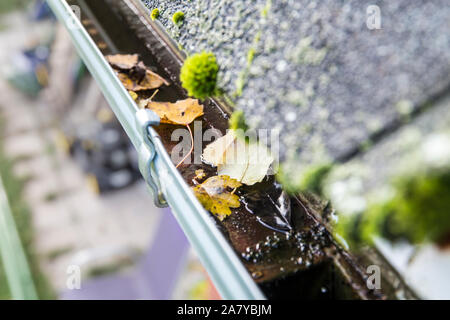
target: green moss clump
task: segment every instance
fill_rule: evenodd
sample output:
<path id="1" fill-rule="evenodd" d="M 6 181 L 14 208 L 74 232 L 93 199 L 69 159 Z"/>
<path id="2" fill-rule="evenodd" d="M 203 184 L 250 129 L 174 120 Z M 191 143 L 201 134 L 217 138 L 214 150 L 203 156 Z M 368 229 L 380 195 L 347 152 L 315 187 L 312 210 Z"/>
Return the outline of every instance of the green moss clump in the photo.
<path id="1" fill-rule="evenodd" d="M 250 142 L 250 136 L 246 135 L 248 132 L 249 126 L 246 124 L 244 112 L 241 110 L 237 110 L 232 113 L 232 114 L 229 120 L 229 129 L 233 130 L 238 138 L 243 139 L 248 143 Z"/>
<path id="2" fill-rule="evenodd" d="M 151 14 L 151 18 L 153 21 L 157 19 L 159 17 L 160 13 L 159 9 L 156 8 L 152 10 Z"/>
<path id="3" fill-rule="evenodd" d="M 256 50 L 253 48 L 252 48 L 248 51 L 247 56 L 247 63 L 250 64 L 253 62 L 255 56 Z"/>
<path id="4" fill-rule="evenodd" d="M 313 165 L 309 167 L 301 174 L 300 178 L 293 180 L 292 175 L 289 174 L 285 168 L 280 166 L 277 175 L 277 179 L 283 186 L 283 187 L 288 193 L 293 194 L 298 193 L 304 191 L 310 191 L 315 193 L 318 195 L 322 194 L 323 181 L 331 170 L 333 166 L 329 163 L 320 163 L 322 164 Z"/>
<path id="5" fill-rule="evenodd" d="M 386 237 L 399 237 L 403 236 L 413 243 L 432 242 L 437 242 L 441 241 L 450 234 L 450 171 L 442 173 L 437 172 L 401 178 L 394 182 L 397 191 L 395 197 L 382 207 L 374 207 L 372 210 L 379 214 L 388 215 L 392 221 L 391 225 L 387 228 L 380 230 Z"/>
<path id="6" fill-rule="evenodd" d="M 240 129 L 244 131 L 244 132 L 248 130 L 248 125 L 246 124 L 244 112 L 241 110 L 237 110 L 233 112 L 229 120 L 229 128 L 233 130 L 237 130 Z"/>
<path id="7" fill-rule="evenodd" d="M 266 18 L 271 9 L 272 4 L 272 0 L 267 0 L 265 6 L 261 12 L 261 16 L 264 18 Z"/>
<path id="8" fill-rule="evenodd" d="M 298 186 L 292 181 L 292 177 L 287 174 L 287 170 L 288 171 L 284 165 L 279 165 L 276 171 L 276 180 L 282 185 L 284 190 L 290 194 L 295 194 L 298 190 Z"/>
<path id="9" fill-rule="evenodd" d="M 387 210 L 382 210 L 377 212 L 369 210 L 369 211 L 363 214 L 356 214 L 349 216 L 344 216 L 340 215 L 338 222 L 333 231 L 334 235 L 337 240 L 344 239 L 349 247 L 356 248 L 363 244 L 373 245 L 374 236 L 379 235 L 381 230 L 385 229 L 385 226 L 390 226 L 390 219 L 388 214 L 391 210 Z"/>
<path id="10" fill-rule="evenodd" d="M 240 72 L 236 81 L 236 91 L 234 95 L 235 97 L 239 97 L 242 95 L 244 87 L 246 82 L 248 70 L 244 70 Z"/>
<path id="11" fill-rule="evenodd" d="M 172 20 L 174 24 L 178 25 L 182 23 L 184 19 L 184 15 L 185 16 L 183 12 L 179 11 L 178 11 L 174 13 L 172 17 Z"/>
<path id="12" fill-rule="evenodd" d="M 191 56 L 186 59 L 181 69 L 180 78 L 183 87 L 188 91 L 188 95 L 200 99 L 204 99 L 210 96 L 213 96 L 216 91 L 217 73 L 218 75 L 219 68 L 214 54 L 209 52 L 201 52 L 203 53 L 198 53 Z"/>
<path id="13" fill-rule="evenodd" d="M 374 236 L 381 236 L 392 241 L 403 239 L 413 244 L 426 243 L 439 243 L 447 241 L 450 234 L 450 171 L 446 172 L 435 172 L 398 178 L 392 183 L 395 193 L 392 198 L 384 202 L 372 203 L 364 214 L 348 219 L 339 220 L 336 232 L 351 242 L 371 244 Z"/>
<path id="14" fill-rule="evenodd" d="M 313 192 L 317 194 L 322 194 L 322 188 L 323 182 L 325 178 L 328 174 L 332 168 L 332 165 L 328 163 L 323 163 L 309 167 L 303 174 L 300 183 L 300 189 L 309 191 Z"/>

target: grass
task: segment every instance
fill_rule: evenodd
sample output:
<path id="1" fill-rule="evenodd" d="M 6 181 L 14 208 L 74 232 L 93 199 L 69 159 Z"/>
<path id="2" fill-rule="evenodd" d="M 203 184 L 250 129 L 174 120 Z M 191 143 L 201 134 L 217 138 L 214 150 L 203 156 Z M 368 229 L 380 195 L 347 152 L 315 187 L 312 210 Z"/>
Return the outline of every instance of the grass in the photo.
<path id="1" fill-rule="evenodd" d="M 39 268 L 38 263 L 37 255 L 34 251 L 33 246 L 33 231 L 31 221 L 31 217 L 29 209 L 23 198 L 22 192 L 26 179 L 15 176 L 13 172 L 13 161 L 4 153 L 2 134 L 4 122 L 0 114 L 0 172 L 11 209 L 27 258 L 39 299 L 51 299 L 55 298 L 53 291 Z M 3 265 L 0 260 L 0 299 L 11 299 L 4 272 Z"/>
<path id="2" fill-rule="evenodd" d="M 17 10 L 24 9 L 30 2 L 30 0 L 0 0 L 0 16 L 11 12 Z M 4 23 L 0 19 L 0 33 L 8 28 L 8 25 Z"/>
<path id="3" fill-rule="evenodd" d="M 30 2 L 30 0 L 1 0 L 0 3 L 0 14 L 5 14 L 15 10 L 22 9 L 26 7 Z"/>
<path id="4" fill-rule="evenodd" d="M 55 249 L 51 251 L 47 254 L 47 258 L 49 261 L 53 261 L 64 255 L 65 255 L 73 251 L 73 247 L 71 246 L 68 246 L 56 249 Z"/>
<path id="5" fill-rule="evenodd" d="M 2 262 L 0 257 L 0 300 L 7 300 L 11 299 L 11 297 L 7 283 L 6 277 Z"/>

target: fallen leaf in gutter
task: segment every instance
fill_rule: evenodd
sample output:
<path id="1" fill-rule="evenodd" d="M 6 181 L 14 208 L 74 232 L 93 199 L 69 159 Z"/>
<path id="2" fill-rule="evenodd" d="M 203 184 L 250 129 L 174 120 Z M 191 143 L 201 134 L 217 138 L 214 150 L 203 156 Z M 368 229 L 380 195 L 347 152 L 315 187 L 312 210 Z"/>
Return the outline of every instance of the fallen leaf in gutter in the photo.
<path id="1" fill-rule="evenodd" d="M 206 175 L 206 174 L 203 169 L 197 169 L 199 170 L 195 170 L 195 175 L 194 179 L 200 180 L 204 178 Z"/>
<path id="2" fill-rule="evenodd" d="M 147 90 L 159 88 L 163 85 L 170 85 L 164 78 L 153 72 L 141 61 L 139 61 L 139 57 L 136 53 L 131 55 L 112 55 L 106 56 L 106 59 L 115 70 L 118 77 L 127 90 L 136 92 L 137 91 Z"/>
<path id="3" fill-rule="evenodd" d="M 155 73 L 149 70 L 146 70 L 145 75 L 143 79 L 139 81 L 133 78 L 130 78 L 128 74 L 120 72 L 117 73 L 118 78 L 127 90 L 136 92 L 137 91 L 147 90 L 154 89 L 161 87 L 163 84 L 168 85 L 167 81 Z"/>
<path id="4" fill-rule="evenodd" d="M 203 152 L 202 157 L 205 162 L 213 166 L 221 165 L 225 163 L 225 158 L 227 149 L 235 142 L 236 136 L 232 130 L 229 130 L 225 136 L 219 138 L 213 142 L 206 146 Z"/>
<path id="5" fill-rule="evenodd" d="M 137 96 L 136 92 L 132 91 L 129 91 L 129 93 L 133 100 L 136 101 L 138 98 L 138 94 Z"/>
<path id="6" fill-rule="evenodd" d="M 139 58 L 137 54 L 127 55 L 122 55 L 118 54 L 116 55 L 110 55 L 106 56 L 106 59 L 114 68 L 124 70 L 129 70 L 136 66 L 139 62 Z"/>
<path id="7" fill-rule="evenodd" d="M 149 101 L 146 107 L 150 109 L 156 113 L 160 118 L 162 123 L 182 125 L 187 125 L 194 121 L 199 116 L 203 115 L 203 106 L 199 104 L 198 100 L 189 98 L 190 99 L 181 100 L 174 103 L 166 102 L 157 102 Z"/>
<path id="8" fill-rule="evenodd" d="M 239 197 L 232 192 L 235 189 L 242 185 L 240 182 L 227 176 L 221 175 L 215 176 L 209 178 L 202 183 L 192 188 L 194 193 L 204 208 L 217 216 L 221 221 L 232 213 L 230 208 L 238 208 L 240 205 Z"/>
<path id="9" fill-rule="evenodd" d="M 229 130 L 227 134 L 207 146 L 204 151 L 202 157 L 205 162 L 217 167 L 218 175 L 226 175 L 247 185 L 252 185 L 263 180 L 266 175 L 273 160 L 273 158 L 265 145 L 259 142 L 254 142 L 248 143 L 243 139 L 238 138 L 233 130 Z"/>

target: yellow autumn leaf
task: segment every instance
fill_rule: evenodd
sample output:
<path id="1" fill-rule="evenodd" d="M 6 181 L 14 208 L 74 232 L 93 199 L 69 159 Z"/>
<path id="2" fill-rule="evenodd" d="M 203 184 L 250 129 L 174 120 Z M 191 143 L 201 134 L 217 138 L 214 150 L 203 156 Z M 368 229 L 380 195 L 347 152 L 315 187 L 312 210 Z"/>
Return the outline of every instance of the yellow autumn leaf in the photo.
<path id="1" fill-rule="evenodd" d="M 174 124 L 183 125 L 188 125 L 198 117 L 203 115 L 203 106 L 199 104 L 198 100 L 189 98 L 190 99 L 181 100 L 174 103 L 166 102 L 158 102 L 148 101 L 147 107 L 156 113 L 160 118 L 162 123 Z"/>
<path id="2" fill-rule="evenodd" d="M 235 194 L 231 192 L 242 185 L 240 182 L 225 175 L 211 177 L 204 181 L 203 183 L 192 188 L 197 198 L 204 207 L 207 210 L 218 217 L 221 221 L 232 213 L 230 208 L 238 208 L 240 205 L 239 197 Z"/>
<path id="3" fill-rule="evenodd" d="M 136 101 L 138 97 L 137 93 L 133 91 L 130 91 L 128 92 L 134 101 Z"/>
<path id="4" fill-rule="evenodd" d="M 199 170 L 195 170 L 195 175 L 194 179 L 198 179 L 199 180 L 203 179 L 206 175 L 206 174 L 203 169 L 197 169 Z"/>

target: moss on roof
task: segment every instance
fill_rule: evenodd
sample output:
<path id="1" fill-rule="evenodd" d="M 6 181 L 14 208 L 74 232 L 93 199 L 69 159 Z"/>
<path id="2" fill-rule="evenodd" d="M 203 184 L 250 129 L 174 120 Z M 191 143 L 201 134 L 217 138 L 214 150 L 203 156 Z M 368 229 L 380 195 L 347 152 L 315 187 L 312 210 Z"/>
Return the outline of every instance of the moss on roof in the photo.
<path id="1" fill-rule="evenodd" d="M 233 99 L 237 109 L 242 110 L 249 127 L 279 130 L 281 163 L 293 173 L 292 179 L 301 181 L 309 168 L 324 162 L 331 163 L 340 162 L 356 152 L 370 150 L 372 138 L 407 121 L 433 96 L 442 93 L 450 84 L 450 8 L 445 0 L 429 2 L 416 2 L 405 0 L 386 2 L 367 0 L 334 1 L 286 0 L 281 1 L 259 0 L 196 0 L 186 1 L 143 0 L 149 9 L 160 8 L 160 19 L 169 34 L 190 54 L 205 51 L 214 52 L 219 65 L 218 86 Z M 376 4 L 381 8 L 381 29 L 372 29 L 367 26 L 367 7 Z M 181 29 L 170 21 L 176 11 L 184 12 L 186 22 Z"/>

